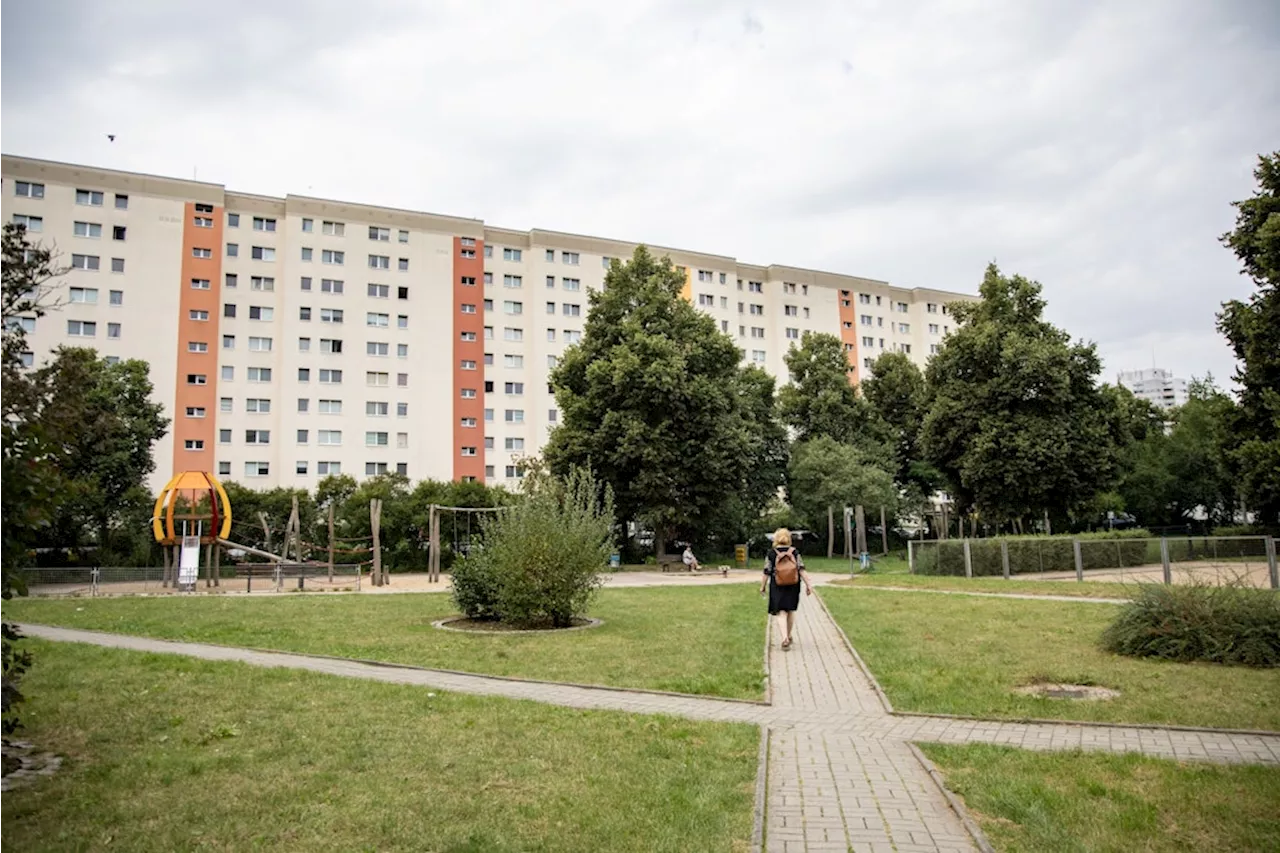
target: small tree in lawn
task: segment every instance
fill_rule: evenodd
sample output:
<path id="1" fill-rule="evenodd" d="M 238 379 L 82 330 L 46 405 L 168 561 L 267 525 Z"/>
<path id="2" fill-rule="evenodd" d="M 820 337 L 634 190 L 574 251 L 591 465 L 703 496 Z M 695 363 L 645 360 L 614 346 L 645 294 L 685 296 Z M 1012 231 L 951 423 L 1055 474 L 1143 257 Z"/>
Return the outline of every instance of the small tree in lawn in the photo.
<path id="1" fill-rule="evenodd" d="M 585 610 L 602 581 L 601 572 L 613 551 L 613 494 L 584 469 L 575 469 L 564 479 L 541 473 L 525 477 L 525 499 L 482 522 L 483 544 L 456 562 L 453 572 L 453 597 L 460 609 L 472 618 L 496 620 L 521 627 L 569 627 Z"/>

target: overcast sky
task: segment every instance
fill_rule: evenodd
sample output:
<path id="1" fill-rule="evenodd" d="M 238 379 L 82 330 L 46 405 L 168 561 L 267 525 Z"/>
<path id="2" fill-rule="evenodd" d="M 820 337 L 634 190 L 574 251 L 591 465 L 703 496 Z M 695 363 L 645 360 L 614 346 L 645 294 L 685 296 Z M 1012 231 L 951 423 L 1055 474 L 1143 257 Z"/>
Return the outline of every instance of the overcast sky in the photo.
<path id="1" fill-rule="evenodd" d="M 1043 283 L 1052 321 L 1100 347 L 1107 381 L 1120 369 L 1161 365 L 1185 377 L 1210 371 L 1224 383 L 1234 369 L 1231 354 L 1212 326 L 1219 302 L 1251 292 L 1218 236 L 1233 225 L 1231 201 L 1251 195 L 1256 154 L 1280 148 L 1280 3 L 1270 0 L 852 0 L 734 3 L 713 0 L 334 2 L 5 0 L 2 23 L 2 147 L 8 153 L 214 181 L 234 190 L 280 195 L 292 192 L 482 218 L 491 225 L 579 232 L 884 279 L 898 285 L 975 292 L 988 260 Z"/>

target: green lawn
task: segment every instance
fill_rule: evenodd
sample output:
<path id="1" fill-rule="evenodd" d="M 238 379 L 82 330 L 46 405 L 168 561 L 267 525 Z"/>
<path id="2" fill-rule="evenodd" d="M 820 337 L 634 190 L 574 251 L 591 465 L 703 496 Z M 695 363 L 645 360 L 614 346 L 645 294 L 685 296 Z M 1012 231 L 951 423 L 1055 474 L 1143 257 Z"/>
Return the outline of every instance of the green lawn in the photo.
<path id="1" fill-rule="evenodd" d="M 1098 598 L 1126 598 L 1136 584 L 1093 582 L 1060 581 L 1006 580 L 999 578 L 973 578 L 903 574 L 871 574 L 834 582 L 838 585 L 891 587 L 910 589 L 935 589 L 959 591 L 1030 594 Z"/>
<path id="2" fill-rule="evenodd" d="M 933 595 L 826 586 L 819 592 L 898 710 L 1012 719 L 1042 718 L 1280 730 L 1280 669 L 1265 670 L 1204 664 L 1187 664 L 1123 657 L 1101 651 L 1096 640 L 1119 609 L 1114 605 Z M 1038 680 L 1102 685 L 1122 691 L 1118 699 L 1100 702 L 1074 702 L 1025 696 L 1012 692 L 1016 687 Z"/>
<path id="3" fill-rule="evenodd" d="M 590 612 L 605 624 L 589 630 L 540 634 L 480 634 L 439 631 L 430 622 L 457 612 L 449 596 L 440 594 L 223 596 L 79 599 L 21 599 L 4 603 L 7 619 L 163 638 L 360 658 L 481 673 L 756 699 L 763 697 L 764 608 L 753 586 L 720 585 L 700 588 L 645 588 L 602 590 Z"/>
<path id="4" fill-rule="evenodd" d="M 39 851 L 104 850 L 153 851 L 194 850 L 386 851 L 743 850 L 750 839 L 758 741 L 756 727 L 552 707 L 528 702 L 431 692 L 424 688 L 367 682 L 297 671 L 32 641 L 36 663 L 23 685 L 28 696 L 23 737 L 69 758 L 55 777 L 6 794 L 2 834 L 5 849 Z"/>
<path id="5" fill-rule="evenodd" d="M 1280 850 L 1280 767 L 1187 764 L 1138 756 L 1074 752 L 1056 753 L 1034 752 L 989 745 L 956 746 L 931 744 L 921 747 L 945 775 L 948 788 L 964 797 L 966 805 L 994 846 L 1003 853 L 1171 853 L 1183 851 L 1227 851 L 1242 853 Z"/>

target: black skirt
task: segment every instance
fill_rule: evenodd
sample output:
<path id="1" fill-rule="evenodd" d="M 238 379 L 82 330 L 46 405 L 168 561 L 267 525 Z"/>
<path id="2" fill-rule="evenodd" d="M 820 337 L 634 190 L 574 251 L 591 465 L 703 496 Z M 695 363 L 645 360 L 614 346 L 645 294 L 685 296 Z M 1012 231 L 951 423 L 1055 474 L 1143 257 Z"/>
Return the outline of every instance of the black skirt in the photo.
<path id="1" fill-rule="evenodd" d="M 769 588 L 768 610 L 769 614 L 774 615 L 781 611 L 797 611 L 799 602 L 802 583 L 786 586 L 779 586 L 775 579 L 771 578 Z"/>

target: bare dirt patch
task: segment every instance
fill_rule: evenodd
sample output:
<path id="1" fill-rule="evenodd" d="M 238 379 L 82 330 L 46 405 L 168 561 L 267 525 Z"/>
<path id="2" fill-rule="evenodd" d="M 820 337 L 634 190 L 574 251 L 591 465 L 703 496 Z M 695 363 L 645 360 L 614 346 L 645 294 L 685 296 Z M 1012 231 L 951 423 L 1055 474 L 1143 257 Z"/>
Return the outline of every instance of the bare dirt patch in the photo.
<path id="1" fill-rule="evenodd" d="M 558 628 L 553 627 L 533 628 L 512 625 L 492 620 L 480 620 L 462 616 L 458 616 L 435 621 L 431 624 L 437 629 L 470 633 L 496 633 L 500 634 L 521 633 L 550 633 L 582 630 L 597 627 L 603 624 L 602 620 L 586 617 L 575 617 L 570 626 Z"/>
<path id="2" fill-rule="evenodd" d="M 1119 691 L 1095 685 L 1085 685 L 1043 682 L 1039 682 L 1017 688 L 1015 692 L 1025 695 L 1029 695 L 1053 699 L 1083 701 L 1103 701 L 1117 698 L 1121 695 Z"/>

